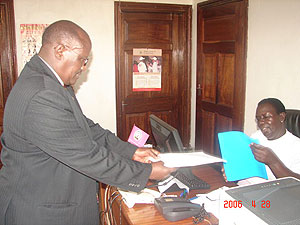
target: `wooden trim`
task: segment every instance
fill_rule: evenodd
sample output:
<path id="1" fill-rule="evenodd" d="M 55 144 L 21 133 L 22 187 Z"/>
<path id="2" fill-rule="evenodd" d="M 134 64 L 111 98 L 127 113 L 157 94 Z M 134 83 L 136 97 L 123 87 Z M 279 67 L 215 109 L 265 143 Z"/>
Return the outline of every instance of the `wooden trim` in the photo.
<path id="1" fill-rule="evenodd" d="M 229 3 L 238 2 L 245 1 L 243 0 L 207 0 L 209 1 L 202 2 L 197 4 L 197 6 L 201 7 L 212 6 L 216 6 L 225 4 Z"/>
<path id="2" fill-rule="evenodd" d="M 11 88 L 16 81 L 18 77 L 17 62 L 16 42 L 15 27 L 14 8 L 14 1 L 12 0 L 0 0 L 0 4 L 4 4 L 7 5 L 7 12 L 8 24 L 10 28 L 8 32 L 11 38 L 10 47 L 12 51 L 11 53 L 12 61 L 11 67 L 12 71 L 12 81 Z"/>
<path id="3" fill-rule="evenodd" d="M 143 3 L 133 2 L 129 2 L 115 1 L 115 6 L 118 5 L 122 7 L 122 12 L 137 12 L 135 11 L 142 12 L 170 12 L 170 8 L 172 8 L 172 12 L 179 13 L 184 13 L 191 8 L 191 5 L 182 5 L 178 4 L 178 5 L 173 4 L 155 3 Z M 155 6 L 152 5 L 156 4 L 155 5 Z"/>
<path id="4" fill-rule="evenodd" d="M 120 71 L 120 42 L 121 36 L 120 38 L 121 33 L 120 29 L 116 29 L 116 27 L 121 27 L 120 23 L 121 21 L 121 19 L 119 17 L 119 11 L 121 10 L 120 5 L 121 7 L 121 2 L 115 2 L 114 5 L 114 15 L 115 35 L 115 76 L 116 78 L 119 77 Z M 120 83 L 119 85 L 120 80 L 119 79 L 115 79 L 116 91 L 116 116 L 117 132 L 121 130 L 122 127 L 121 126 L 118 122 L 121 118 L 122 117 L 121 112 L 121 105 L 119 104 L 121 100 L 119 98 L 120 95 L 118 93 L 120 89 L 121 85 Z"/>
<path id="5" fill-rule="evenodd" d="M 5 43 L 1 42 L 1 45 L 4 44 L 4 46 L 0 46 L 0 53 L 3 57 L 2 60 L 6 61 L 5 62 L 5 68 L 0 68 L 0 74 L 4 71 L 1 69 L 5 69 L 5 74 L 1 74 L 2 83 L 5 82 L 5 89 L 1 90 L 3 91 L 3 107 L 9 94 L 9 93 L 17 79 L 17 62 L 16 45 L 15 28 L 14 11 L 14 7 L 13 0 L 0 0 L 0 6 L 5 10 L 1 11 L 0 20 L 0 24 L 3 24 L 6 20 L 5 28 L 7 28 L 7 36 L 4 37 Z M 1 108 L 0 129 L 0 135 L 2 132 L 3 121 L 2 115 L 3 117 L 3 108 Z M 0 152 L 1 154 L 2 145 L 0 145 Z M 0 163 L 0 169 L 2 166 L 1 161 Z"/>
<path id="6" fill-rule="evenodd" d="M 184 78 L 187 83 L 187 89 L 184 91 L 187 93 L 183 93 L 183 100 L 188 99 L 190 100 L 190 101 L 187 101 L 187 104 L 183 109 L 183 112 L 181 113 L 182 119 L 181 130 L 183 145 L 189 147 L 190 143 L 191 124 L 191 95 L 192 90 L 191 83 L 191 51 L 192 45 L 191 47 L 192 39 L 192 9 L 191 7 L 187 9 L 188 17 L 189 18 L 187 22 L 187 38 L 186 42 L 188 47 L 187 46 L 186 64 L 187 66 L 186 71 L 186 75 Z"/>
<path id="7" fill-rule="evenodd" d="M 235 94 L 235 96 L 240 96 L 245 101 L 240 102 L 238 109 L 234 111 L 234 117 L 237 118 L 233 124 L 233 128 L 238 127 L 242 132 L 244 129 L 245 105 L 246 82 L 246 78 L 247 58 L 247 45 L 248 23 L 248 0 L 242 0 L 243 5 L 242 3 L 240 6 L 240 11 L 239 9 L 240 14 L 239 17 L 241 18 L 240 23 L 241 24 L 237 24 L 240 33 L 239 37 L 242 37 L 238 41 L 241 47 L 242 48 L 238 48 L 243 52 L 238 53 L 239 57 L 239 63 L 236 64 L 236 71 L 240 71 L 240 74 L 241 72 L 243 78 L 238 80 L 241 82 L 238 85 L 242 88 L 239 88 Z"/>

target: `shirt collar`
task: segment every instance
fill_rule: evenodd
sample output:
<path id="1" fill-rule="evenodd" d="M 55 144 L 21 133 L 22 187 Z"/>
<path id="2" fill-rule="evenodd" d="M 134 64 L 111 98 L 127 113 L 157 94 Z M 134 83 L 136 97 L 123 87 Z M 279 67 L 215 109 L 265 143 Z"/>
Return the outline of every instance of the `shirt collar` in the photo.
<path id="1" fill-rule="evenodd" d="M 45 63 L 54 74 L 62 86 L 64 86 L 64 84 L 62 80 L 52 67 L 41 57 L 38 55 L 41 60 Z"/>

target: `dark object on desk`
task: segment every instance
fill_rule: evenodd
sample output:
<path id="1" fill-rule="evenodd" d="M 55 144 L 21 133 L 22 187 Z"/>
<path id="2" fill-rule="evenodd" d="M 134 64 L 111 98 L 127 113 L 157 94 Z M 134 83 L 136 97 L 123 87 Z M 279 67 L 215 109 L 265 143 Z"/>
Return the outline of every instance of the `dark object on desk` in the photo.
<path id="1" fill-rule="evenodd" d="M 184 152 L 184 148 L 180 137 L 178 132 L 176 128 L 173 127 L 153 114 L 151 114 L 149 118 L 150 118 L 151 129 L 156 143 L 156 147 L 161 153 L 170 152 Z"/>
<path id="2" fill-rule="evenodd" d="M 204 207 L 204 202 L 200 208 L 200 213 L 196 216 L 193 217 L 193 223 L 196 224 L 197 224 L 204 221 L 206 218 L 209 219 L 211 217 L 209 213 L 208 214 Z"/>
<path id="3" fill-rule="evenodd" d="M 177 179 L 187 186 L 190 190 L 201 189 L 209 189 L 210 187 L 210 185 L 204 181 L 193 174 L 191 169 L 190 167 L 188 168 L 181 168 L 174 172 L 172 175 Z"/>
<path id="4" fill-rule="evenodd" d="M 169 183 L 169 182 L 173 183 L 168 189 L 164 191 L 165 193 L 174 192 L 186 189 L 192 190 L 203 189 L 209 189 L 210 187 L 210 185 L 208 183 L 194 175 L 192 172 L 192 168 L 190 167 L 183 167 L 185 168 L 180 168 L 176 171 L 171 174 L 172 178 L 173 177 L 177 179 L 172 179 L 164 183 L 165 184 Z M 178 186 L 183 186 L 176 183 L 179 181 L 187 187 L 185 188 L 180 187 Z"/>
<path id="5" fill-rule="evenodd" d="M 293 134 L 298 137 L 300 137 L 300 110 L 292 109 L 286 109 L 286 116 L 285 123 L 287 130 L 291 132 Z"/>
<path id="6" fill-rule="evenodd" d="M 184 148 L 180 137 L 176 128 L 173 127 L 153 114 L 151 114 L 149 118 L 150 118 L 151 129 L 157 145 L 156 147 L 162 152 L 184 152 L 191 151 L 193 150 Z M 186 168 L 179 168 L 175 173 L 171 174 L 185 185 L 191 190 L 198 189 L 209 189 L 210 185 L 193 174 L 190 167 Z M 175 183 L 165 192 L 171 192 L 181 190 Z"/>
<path id="7" fill-rule="evenodd" d="M 197 204 L 195 204 L 186 199 L 177 197 L 159 197 L 161 198 L 156 198 L 154 201 L 154 205 L 163 216 L 166 219 L 170 221 L 176 221 L 199 215 L 201 206 Z"/>

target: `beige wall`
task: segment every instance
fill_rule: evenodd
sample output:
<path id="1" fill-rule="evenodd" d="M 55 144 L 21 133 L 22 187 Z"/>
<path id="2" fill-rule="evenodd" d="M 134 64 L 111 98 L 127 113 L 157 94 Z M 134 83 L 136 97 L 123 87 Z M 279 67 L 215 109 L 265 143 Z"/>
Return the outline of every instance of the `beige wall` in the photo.
<path id="1" fill-rule="evenodd" d="M 247 83 L 245 123 L 245 133 L 252 133 L 255 129 L 254 116 L 256 104 L 261 98 L 272 96 L 282 99 L 288 108 L 300 108 L 300 102 L 296 100 L 300 97 L 300 79 L 297 61 L 300 61 L 300 44 L 299 16 L 300 0 L 250 0 L 249 9 L 249 26 L 247 72 Z M 89 69 L 81 78 L 78 85 L 76 86 L 78 99 L 85 114 L 96 122 L 100 123 L 103 127 L 115 132 L 116 128 L 115 76 L 114 31 L 114 0 L 88 0 L 84 2 L 76 0 L 25 0 L 14 0 L 17 41 L 18 62 L 21 62 L 20 35 L 20 23 L 51 23 L 57 20 L 64 19 L 72 20 L 81 26 L 89 33 L 93 43 L 92 58 Z M 192 71 L 192 87 L 195 87 L 196 75 L 196 46 L 195 42 L 196 38 L 196 4 L 202 0 L 151 0 L 145 1 L 137 0 L 134 2 L 149 2 L 177 4 L 192 4 L 194 9 L 193 16 Z M 191 144 L 194 145 L 195 103 L 195 90 L 192 90 L 192 99 Z"/>
<path id="2" fill-rule="evenodd" d="M 248 47 L 247 70 L 246 112 L 245 117 L 245 133 L 252 133 L 256 128 L 254 121 L 255 111 L 257 102 L 263 98 L 270 97 L 276 97 L 282 100 L 287 108 L 296 108 L 300 109 L 300 46 L 300 13 L 299 15 L 300 4 L 300 0 L 250 0 L 248 21 Z"/>

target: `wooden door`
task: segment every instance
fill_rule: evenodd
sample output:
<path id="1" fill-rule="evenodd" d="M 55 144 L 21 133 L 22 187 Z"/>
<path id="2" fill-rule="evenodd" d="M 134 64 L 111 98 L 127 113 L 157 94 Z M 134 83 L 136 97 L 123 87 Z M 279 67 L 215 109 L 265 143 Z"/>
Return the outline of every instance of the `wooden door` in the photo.
<path id="1" fill-rule="evenodd" d="M 247 14 L 248 0 L 228 0 L 214 1 L 216 0 L 197 4 L 197 86 L 196 109 L 196 147 L 203 150 L 208 153 L 218 155 L 220 154 L 219 149 L 217 133 L 225 131 L 236 130 L 242 131 L 244 122 L 245 88 L 246 74 L 245 76 L 246 62 L 247 20 Z"/>
<path id="2" fill-rule="evenodd" d="M 15 32 L 14 17 L 13 0 L 0 0 L 0 79 L 1 77 L 0 84 L 0 134 L 2 134 L 3 126 L 3 115 L 5 103 L 9 93 L 12 87 L 16 80 L 17 76 L 16 52 L 15 41 Z M 0 169 L 2 166 L 1 161 L 0 163 Z M 2 147 L 0 144 L 0 153 Z"/>
<path id="3" fill-rule="evenodd" d="M 151 130 L 149 120 L 149 115 L 153 113 L 179 130 L 184 146 L 189 146 L 190 136 L 190 100 L 191 96 L 190 92 L 191 42 L 191 6 L 182 5 L 122 2 L 115 2 L 115 15 L 116 63 L 116 86 L 117 108 L 117 136 L 126 141 L 134 124 L 151 135 Z M 162 49 L 161 91 L 133 91 L 133 48 L 156 49 Z M 153 137 L 150 137 L 150 142 L 153 142 Z"/>

